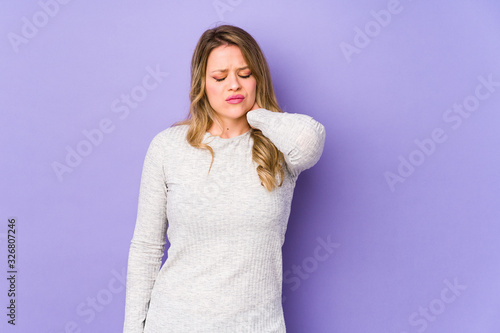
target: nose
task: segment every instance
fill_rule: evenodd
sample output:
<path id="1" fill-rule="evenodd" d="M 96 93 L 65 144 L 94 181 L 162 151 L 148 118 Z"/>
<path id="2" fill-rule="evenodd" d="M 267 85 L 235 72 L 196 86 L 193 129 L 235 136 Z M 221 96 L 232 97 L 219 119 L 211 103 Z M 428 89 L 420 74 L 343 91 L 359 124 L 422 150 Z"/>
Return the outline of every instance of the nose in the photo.
<path id="1" fill-rule="evenodd" d="M 239 79 L 237 75 L 233 73 L 233 74 L 228 75 L 227 80 L 228 78 L 228 85 L 229 89 L 235 91 L 239 90 L 240 86 Z"/>

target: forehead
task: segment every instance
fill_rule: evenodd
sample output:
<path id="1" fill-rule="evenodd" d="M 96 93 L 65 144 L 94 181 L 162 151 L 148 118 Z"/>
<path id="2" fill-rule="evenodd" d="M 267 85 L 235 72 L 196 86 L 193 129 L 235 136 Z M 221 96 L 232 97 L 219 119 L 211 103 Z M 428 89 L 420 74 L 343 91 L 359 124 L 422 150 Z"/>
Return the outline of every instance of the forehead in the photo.
<path id="1" fill-rule="evenodd" d="M 238 46 L 232 45 L 222 45 L 214 49 L 213 49 L 209 55 L 207 62 L 207 69 L 217 70 L 220 69 L 229 69 L 233 67 L 242 67 L 246 66 L 246 62 L 241 51 Z"/>

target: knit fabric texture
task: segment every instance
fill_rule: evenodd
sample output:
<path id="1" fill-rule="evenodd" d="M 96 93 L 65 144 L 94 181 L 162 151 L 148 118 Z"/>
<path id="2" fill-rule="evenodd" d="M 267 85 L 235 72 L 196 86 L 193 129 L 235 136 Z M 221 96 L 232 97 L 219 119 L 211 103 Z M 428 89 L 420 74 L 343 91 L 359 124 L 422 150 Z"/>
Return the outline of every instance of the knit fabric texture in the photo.
<path id="1" fill-rule="evenodd" d="M 256 169 L 258 165 L 252 159 L 253 140 L 250 131 L 228 139 L 205 133 L 203 141 L 214 149 L 214 161 L 210 171 L 211 154 L 208 150 L 191 147 L 186 140 L 188 125 L 172 126 L 157 134 L 151 141 L 144 161 L 140 185 L 136 224 L 129 250 L 126 290 L 124 333 L 237 333 L 241 332 L 280 333 L 286 332 L 281 299 L 282 293 L 282 248 L 290 212 L 293 193 L 297 178 L 300 173 L 316 164 L 322 154 L 325 140 L 325 127 L 308 115 L 295 113 L 274 112 L 262 108 L 246 112 L 247 121 L 251 126 L 260 130 L 284 155 L 286 161 L 284 183 L 270 192 L 262 185 Z M 170 244 L 165 263 L 161 266 L 167 238 Z"/>

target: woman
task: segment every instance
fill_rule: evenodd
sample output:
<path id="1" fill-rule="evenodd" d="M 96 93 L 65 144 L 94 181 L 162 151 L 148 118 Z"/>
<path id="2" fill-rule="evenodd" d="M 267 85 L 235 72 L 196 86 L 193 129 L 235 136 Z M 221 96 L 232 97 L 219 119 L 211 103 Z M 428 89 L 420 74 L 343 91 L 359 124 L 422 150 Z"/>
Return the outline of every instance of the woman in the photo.
<path id="1" fill-rule="evenodd" d="M 299 173 L 315 164 L 322 154 L 325 137 L 325 127 L 308 115 L 286 113 L 280 110 L 275 96 L 267 63 L 256 41 L 244 30 L 228 24 L 204 31 L 192 56 L 191 70 L 190 113 L 186 120 L 175 124 L 155 136 L 151 142 L 146 155 L 142 172 L 136 225 L 130 246 L 127 280 L 124 333 L 191 332 L 286 332 L 281 301 L 282 281 L 282 261 L 281 250 L 289 216 L 294 187 Z M 167 260 L 160 270 L 167 236 L 170 243 Z"/>

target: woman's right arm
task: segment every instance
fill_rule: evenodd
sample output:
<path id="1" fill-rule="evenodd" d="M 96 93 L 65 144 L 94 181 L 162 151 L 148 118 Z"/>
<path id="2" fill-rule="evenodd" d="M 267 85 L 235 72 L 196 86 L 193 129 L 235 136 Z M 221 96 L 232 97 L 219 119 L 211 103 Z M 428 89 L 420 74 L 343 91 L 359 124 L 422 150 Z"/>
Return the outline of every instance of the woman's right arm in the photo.
<path id="1" fill-rule="evenodd" d="M 164 162 L 165 137 L 161 132 L 153 138 L 150 144 L 144 161 L 140 186 L 136 224 L 129 251 L 126 287 L 126 295 L 124 329 L 123 333 L 143 333 L 144 326 L 151 296 L 151 292 L 162 262 L 166 240 L 166 233 L 168 221 L 166 213 L 167 191 L 163 160 Z"/>

